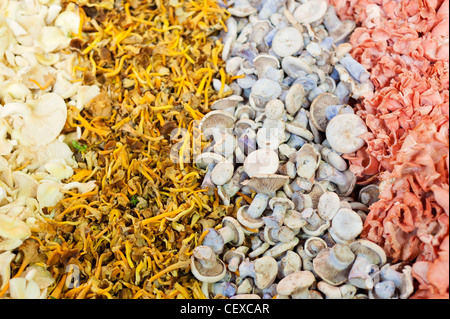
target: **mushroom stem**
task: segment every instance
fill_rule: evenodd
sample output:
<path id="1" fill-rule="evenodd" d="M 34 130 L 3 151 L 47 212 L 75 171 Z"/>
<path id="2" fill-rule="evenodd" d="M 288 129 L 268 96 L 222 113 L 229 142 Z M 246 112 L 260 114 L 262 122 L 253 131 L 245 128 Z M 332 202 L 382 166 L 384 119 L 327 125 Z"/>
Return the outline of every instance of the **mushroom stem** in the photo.
<path id="1" fill-rule="evenodd" d="M 385 281 L 377 283 L 374 287 L 374 298 L 377 299 L 391 299 L 395 294 L 396 287 L 395 286 L 394 282 L 390 281 Z"/>
<path id="2" fill-rule="evenodd" d="M 265 224 L 271 228 L 277 228 L 282 225 L 286 212 L 286 208 L 284 205 L 280 204 L 279 205 L 275 205 L 273 209 L 273 212 L 270 216 L 262 218 L 264 219 Z"/>
<path id="3" fill-rule="evenodd" d="M 329 6 L 326 13 L 324 17 L 323 23 L 326 28 L 330 33 L 337 29 L 340 25 L 342 23 L 338 16 L 337 15 L 335 10 L 333 6 Z"/>
<path id="4" fill-rule="evenodd" d="M 248 277 L 256 278 L 255 277 L 255 268 L 253 260 L 251 263 L 247 258 L 246 260 L 242 261 L 240 265 L 239 266 L 239 277 L 243 278 Z"/>
<path id="5" fill-rule="evenodd" d="M 260 193 L 257 193 L 254 198 L 252 202 L 249 207 L 247 212 L 251 217 L 256 218 L 260 217 L 268 205 L 269 197 L 268 195 Z"/>
<path id="6" fill-rule="evenodd" d="M 337 270 L 343 270 L 347 268 L 352 264 L 353 260 L 348 258 L 341 258 L 340 254 L 341 252 L 338 245 L 340 245 L 341 244 L 337 244 L 330 250 L 328 258 L 329 263 L 333 265 L 333 267 Z"/>
<path id="7" fill-rule="evenodd" d="M 292 240 L 295 236 L 295 234 L 290 228 L 286 226 L 281 226 L 283 227 L 271 228 L 268 231 L 268 236 L 269 234 L 271 240 L 278 242 L 288 242 Z"/>
<path id="8" fill-rule="evenodd" d="M 350 74 L 354 78 L 360 83 L 363 83 L 369 80 L 370 76 L 370 73 L 365 69 L 363 65 L 362 65 L 353 58 L 350 54 L 346 54 L 345 56 L 340 59 L 339 63 L 343 65 L 345 68 Z"/>
<path id="9" fill-rule="evenodd" d="M 235 231 L 230 227 L 228 226 L 227 226 L 220 228 L 218 231 L 219 233 L 222 237 L 224 241 L 224 244 L 226 244 L 234 239 L 235 235 Z"/>
<path id="10" fill-rule="evenodd" d="M 308 222 L 308 224 L 309 224 L 315 228 L 324 223 L 323 222 L 323 221 L 317 213 L 311 208 L 306 208 L 301 214 L 302 218 Z"/>

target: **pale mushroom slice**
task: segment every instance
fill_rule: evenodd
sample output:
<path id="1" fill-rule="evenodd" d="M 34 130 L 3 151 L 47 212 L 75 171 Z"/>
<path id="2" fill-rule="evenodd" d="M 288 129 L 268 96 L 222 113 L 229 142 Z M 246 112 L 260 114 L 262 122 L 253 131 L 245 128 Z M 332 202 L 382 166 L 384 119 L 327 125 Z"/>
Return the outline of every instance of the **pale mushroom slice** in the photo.
<path id="1" fill-rule="evenodd" d="M 16 102 L 12 103 L 7 103 L 0 111 L 0 118 L 4 118 L 10 116 L 18 116 L 22 118 L 25 124 L 18 129 L 15 129 L 12 135 L 26 144 L 45 145 L 54 140 L 61 132 L 65 124 L 67 116 L 67 110 L 65 102 L 58 94 L 52 93 L 46 93 L 33 102 L 25 103 Z"/>
<path id="2" fill-rule="evenodd" d="M 237 106 L 238 103 L 243 101 L 244 100 L 242 96 L 236 95 L 231 95 L 231 96 L 217 100 L 211 104 L 211 109 L 216 110 L 224 110 Z"/>
<path id="3" fill-rule="evenodd" d="M 325 220 L 332 220 L 338 211 L 340 207 L 340 199 L 339 197 L 336 193 L 332 192 L 325 192 L 319 199 L 318 206 L 317 210 L 320 217 Z"/>
<path id="4" fill-rule="evenodd" d="M 291 56 L 287 56 L 282 59 L 282 60 L 281 64 L 283 69 L 289 77 L 293 78 L 295 79 L 305 75 L 305 74 L 309 74 L 313 73 L 313 70 L 310 64 L 309 64 L 302 58 L 295 57 Z"/>
<path id="5" fill-rule="evenodd" d="M 366 142 L 360 136 L 368 131 L 368 130 L 363 120 L 358 116 L 354 114 L 340 114 L 330 120 L 326 128 L 326 137 L 328 142 L 333 149 L 334 150 L 340 153 L 346 154 L 355 152 L 361 148 Z"/>
<path id="6" fill-rule="evenodd" d="M 15 217 L 10 216 L 5 214 L 0 214 L 0 237 L 8 239 L 14 239 L 25 240 L 31 236 L 31 231 L 25 222 Z"/>
<path id="7" fill-rule="evenodd" d="M 295 115 L 299 110 L 304 101 L 305 97 L 305 91 L 303 86 L 299 83 L 295 83 L 290 87 L 285 99 L 286 109 L 287 112 L 292 115 Z"/>
<path id="8" fill-rule="evenodd" d="M 280 280 L 280 281 L 277 285 L 277 294 L 285 296 L 290 296 L 294 299 L 309 299 L 310 297 L 309 287 L 316 281 L 314 274 L 311 271 L 303 270 L 291 274 Z"/>
<path id="9" fill-rule="evenodd" d="M 295 159 L 296 165 L 297 175 L 304 178 L 309 179 L 313 178 L 317 169 L 319 166 L 321 159 L 321 155 L 316 149 L 313 144 L 308 143 L 303 145 L 299 151 L 295 155 Z"/>
<path id="10" fill-rule="evenodd" d="M 281 188 L 289 179 L 289 177 L 284 175 L 272 174 L 268 175 L 264 174 L 262 175 L 254 175 L 251 179 L 245 180 L 240 185 L 247 187 L 252 190 L 258 193 L 261 193 L 273 196 L 277 190 Z"/>
<path id="11" fill-rule="evenodd" d="M 303 49 L 303 37 L 301 33 L 297 28 L 291 27 L 287 27 L 278 31 L 274 37 L 272 43 L 272 49 L 277 56 L 283 57 L 290 56 L 295 54 Z"/>
<path id="12" fill-rule="evenodd" d="M 234 166 L 232 162 L 227 161 L 223 161 L 223 162 L 218 163 L 213 169 L 211 173 L 211 178 L 214 184 L 218 186 L 221 186 L 225 184 L 229 181 L 230 181 L 233 176 L 234 170 Z"/>
<path id="13" fill-rule="evenodd" d="M 248 214 L 248 210 L 250 206 L 251 205 L 244 205 L 242 206 L 241 206 L 237 212 L 237 213 L 236 217 L 239 222 L 239 223 L 248 228 L 253 229 L 257 229 L 263 226 L 264 225 L 264 221 L 259 217 L 253 217 Z"/>
<path id="14" fill-rule="evenodd" d="M 265 53 L 261 53 L 254 58 L 253 63 L 254 66 L 256 70 L 256 74 L 260 77 L 263 73 L 264 75 L 264 71 L 267 67 L 271 67 L 275 69 L 276 69 L 280 68 L 280 64 L 279 60 L 275 57 L 269 54 Z"/>
<path id="15" fill-rule="evenodd" d="M 211 134 L 211 130 L 223 130 L 232 128 L 234 124 L 235 120 L 234 116 L 231 114 L 222 110 L 216 110 L 208 113 L 204 116 L 200 122 L 199 126 L 199 130 L 200 130 L 206 139 Z"/>
<path id="16" fill-rule="evenodd" d="M 265 289 L 275 282 L 277 275 L 278 271 L 278 267 L 277 262 L 273 257 L 269 256 L 264 256 L 255 260 L 254 264 L 255 274 L 255 283 L 257 288 L 261 289 Z"/>
<path id="17" fill-rule="evenodd" d="M 279 164 L 279 160 L 278 156 L 276 152 L 272 150 L 267 148 L 268 149 L 259 149 L 254 151 L 247 156 L 244 162 L 244 171 L 250 178 L 256 175 L 267 174 L 274 174 L 278 170 Z"/>
<path id="18" fill-rule="evenodd" d="M 310 117 L 311 121 L 316 128 L 320 131 L 325 132 L 329 121 L 326 115 L 326 110 L 328 106 L 332 105 L 336 105 L 340 104 L 340 99 L 335 95 L 331 93 L 322 93 L 315 98 L 311 104 L 310 109 Z"/>
<path id="19" fill-rule="evenodd" d="M 321 0 L 316 1 L 308 1 L 297 7 L 293 14 L 295 19 L 302 24 L 310 24 L 319 20 L 324 17 L 328 6 L 327 1 Z"/>

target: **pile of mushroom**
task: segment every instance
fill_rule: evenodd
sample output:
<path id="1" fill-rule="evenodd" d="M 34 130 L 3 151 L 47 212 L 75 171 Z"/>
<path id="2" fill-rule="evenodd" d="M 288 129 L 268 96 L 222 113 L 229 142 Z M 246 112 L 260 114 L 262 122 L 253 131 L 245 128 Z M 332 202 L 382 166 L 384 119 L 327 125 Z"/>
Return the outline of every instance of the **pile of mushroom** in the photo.
<path id="1" fill-rule="evenodd" d="M 191 269 L 196 278 L 203 282 L 203 291 L 206 297 L 253 298 L 406 298 L 413 292 L 410 266 L 390 265 L 382 248 L 370 241 L 359 239 L 368 208 L 377 198 L 377 186 L 371 185 L 359 190 L 355 189 L 356 178 L 341 155 L 355 152 L 366 143 L 360 136 L 368 131 L 364 122 L 355 114 L 349 102 L 373 91 L 368 72 L 348 54 L 352 46 L 346 41 L 355 27 L 354 21 L 340 21 L 333 7 L 321 0 L 313 1 L 271 0 L 264 1 L 236 0 L 228 3 L 232 17 L 228 19 L 223 52 L 227 72 L 236 77 L 236 81 L 222 88 L 219 80 L 214 83 L 217 90 L 232 91 L 231 95 L 212 104 L 212 111 L 203 117 L 199 126 L 204 138 L 212 141 L 195 160 L 196 166 L 207 171 L 202 186 L 212 196 L 215 189 L 225 205 L 237 205 L 236 215 L 224 217 L 221 228 L 206 228 L 202 244 L 196 247 L 192 256 Z M 251 198 L 246 206 L 232 202 L 238 192 Z"/>
<path id="2" fill-rule="evenodd" d="M 77 189 L 80 194 L 93 190 L 96 186 L 94 182 L 80 183 L 64 183 L 64 180 L 72 176 L 78 165 L 68 144 L 80 134 L 81 130 L 67 135 L 61 134 L 66 122 L 69 105 L 81 111 L 84 106 L 101 92 L 97 85 L 83 85 L 80 80 L 82 72 L 76 68 L 77 53 L 67 52 L 73 36 L 81 32 L 79 9 L 72 3 L 63 11 L 60 1 L 36 0 L 7 0 L 0 3 L 0 10 L 3 14 L 0 18 L 0 290 L 9 289 L 5 296 L 9 298 L 45 298 L 47 289 L 54 281 L 49 272 L 39 266 L 25 270 L 20 277 L 10 279 L 10 261 L 24 257 L 11 252 L 20 246 L 34 232 L 43 231 L 41 222 L 46 218 L 53 218 L 52 208 L 63 198 L 63 191 Z"/>

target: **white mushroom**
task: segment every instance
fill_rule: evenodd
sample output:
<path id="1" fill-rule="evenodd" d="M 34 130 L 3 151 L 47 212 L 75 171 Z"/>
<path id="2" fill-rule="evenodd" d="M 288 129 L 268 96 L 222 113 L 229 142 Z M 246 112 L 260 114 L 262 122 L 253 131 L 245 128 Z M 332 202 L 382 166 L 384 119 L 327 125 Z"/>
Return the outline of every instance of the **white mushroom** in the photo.
<path id="1" fill-rule="evenodd" d="M 198 246 L 193 250 L 193 254 L 191 258 L 191 270 L 194 276 L 199 280 L 203 282 L 211 283 L 219 281 L 226 275 L 226 268 L 223 262 L 218 258 L 210 247 L 201 245 L 203 246 Z"/>
<path id="2" fill-rule="evenodd" d="M 277 171 L 279 164 L 279 159 L 277 154 L 273 150 L 269 149 L 260 149 L 253 152 L 248 155 L 244 162 L 244 170 L 249 177 L 252 177 L 256 175 L 267 174 L 273 174 Z"/>
<path id="3" fill-rule="evenodd" d="M 299 30 L 293 27 L 287 27 L 278 31 L 273 39 L 272 44 L 272 48 L 275 53 L 276 54 L 281 57 L 291 56 L 303 49 L 303 38 Z"/>
<path id="4" fill-rule="evenodd" d="M 309 24 L 321 20 L 324 16 L 326 12 L 328 6 L 327 1 L 321 0 L 317 0 L 315 1 L 306 1 L 301 5 L 297 7 L 293 14 L 295 18 L 299 23 L 304 24 Z"/>
<path id="5" fill-rule="evenodd" d="M 315 281 L 315 277 L 313 273 L 309 271 L 299 271 L 291 274 L 287 276 L 280 281 L 277 286 L 277 293 L 280 295 L 290 296 L 293 299 L 310 299 L 310 294 L 309 289 Z"/>
<path id="6" fill-rule="evenodd" d="M 351 153 L 355 152 L 363 146 L 365 142 L 360 136 L 367 132 L 367 128 L 363 120 L 358 116 L 354 114 L 341 114 L 334 117 L 328 124 L 326 128 L 326 136 L 329 143 L 334 150 L 340 153 Z"/>

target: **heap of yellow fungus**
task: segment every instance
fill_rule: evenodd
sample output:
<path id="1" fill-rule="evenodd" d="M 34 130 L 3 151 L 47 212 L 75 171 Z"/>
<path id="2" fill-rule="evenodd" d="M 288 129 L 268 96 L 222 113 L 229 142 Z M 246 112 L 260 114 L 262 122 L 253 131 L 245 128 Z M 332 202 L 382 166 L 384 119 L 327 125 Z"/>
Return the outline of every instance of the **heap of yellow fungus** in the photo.
<path id="1" fill-rule="evenodd" d="M 82 83 L 100 86 L 102 92 L 80 112 L 76 107 L 70 108 L 63 134 L 78 133 L 80 138 L 72 144 L 79 167 L 67 182 L 80 182 L 95 181 L 97 186 L 94 190 L 83 194 L 66 190 L 65 197 L 53 209 L 55 217 L 46 219 L 45 231 L 35 234 L 23 245 L 38 245 L 39 256 L 33 257 L 51 273 L 56 282 L 48 290 L 51 298 L 204 298 L 199 282 L 189 273 L 189 259 L 193 249 L 200 243 L 203 229 L 217 224 L 224 215 L 232 214 L 232 207 L 219 206 L 218 196 L 207 196 L 200 186 L 203 172 L 193 167 L 190 148 L 195 120 L 200 120 L 214 100 L 224 97 L 223 86 L 231 80 L 225 75 L 223 62 L 220 58 L 222 46 L 218 38 L 219 31 L 224 29 L 228 13 L 215 2 L 210 0 L 101 1 L 81 0 L 72 2 L 78 5 L 82 16 L 82 30 L 71 42 L 71 48 L 83 57 L 73 68 L 73 73 Z M 218 93 L 211 87 L 214 77 L 222 81 L 222 89 Z M 22 266 L 12 263 L 12 275 Z"/>

